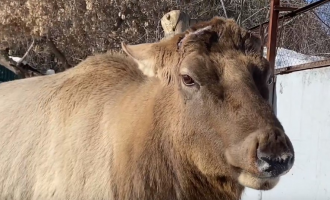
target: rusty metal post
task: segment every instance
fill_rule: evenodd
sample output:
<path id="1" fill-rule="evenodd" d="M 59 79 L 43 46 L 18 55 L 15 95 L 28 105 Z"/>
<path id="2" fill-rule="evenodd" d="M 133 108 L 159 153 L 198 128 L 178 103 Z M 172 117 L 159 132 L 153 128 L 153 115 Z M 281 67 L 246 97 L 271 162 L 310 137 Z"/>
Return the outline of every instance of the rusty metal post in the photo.
<path id="1" fill-rule="evenodd" d="M 276 80 L 274 75 L 275 69 L 275 63 L 277 39 L 278 21 L 279 14 L 279 10 L 275 9 L 275 8 L 280 6 L 280 0 L 271 0 L 270 13 L 270 21 L 268 31 L 268 37 L 267 54 L 267 58 L 270 64 L 271 70 L 272 70 L 272 74 L 271 76 L 273 80 L 269 87 L 270 91 L 270 95 L 269 98 L 270 102 L 269 102 L 273 107 L 274 103 L 275 85 L 275 80 Z"/>

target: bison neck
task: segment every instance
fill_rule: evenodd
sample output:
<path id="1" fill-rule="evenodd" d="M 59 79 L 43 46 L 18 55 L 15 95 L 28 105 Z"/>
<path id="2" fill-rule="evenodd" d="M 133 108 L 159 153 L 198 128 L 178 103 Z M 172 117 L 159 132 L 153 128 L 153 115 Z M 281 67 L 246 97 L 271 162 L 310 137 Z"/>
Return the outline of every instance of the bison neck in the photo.
<path id="1" fill-rule="evenodd" d="M 192 164 L 188 160 L 182 151 L 174 146 L 175 140 L 175 135 L 180 133 L 181 119 L 180 104 L 177 100 L 176 94 L 170 91 L 174 90 L 163 91 L 159 90 L 156 86 L 148 87 L 148 97 L 135 96 L 135 100 L 140 99 L 139 107 L 131 106 L 136 116 L 140 116 L 138 120 L 130 123 L 135 124 L 134 127 L 126 128 L 125 136 L 120 137 L 125 139 L 125 145 L 121 147 L 114 148 L 114 161 L 115 169 L 112 173 L 112 188 L 115 199 L 174 199 L 217 199 L 234 200 L 239 199 L 243 189 L 237 182 L 226 177 L 209 177 L 205 176 Z M 127 122 L 130 118 L 123 117 L 123 120 Z"/>

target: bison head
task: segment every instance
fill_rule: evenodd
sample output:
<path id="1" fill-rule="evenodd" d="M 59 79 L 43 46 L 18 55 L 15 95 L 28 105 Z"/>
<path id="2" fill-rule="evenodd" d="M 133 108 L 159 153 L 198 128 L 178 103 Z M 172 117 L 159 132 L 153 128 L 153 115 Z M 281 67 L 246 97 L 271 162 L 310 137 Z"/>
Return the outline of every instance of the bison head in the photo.
<path id="1" fill-rule="evenodd" d="M 273 188 L 277 183 L 280 177 L 290 170 L 294 162 L 294 152 L 293 147 L 282 126 L 268 103 L 268 87 L 267 83 L 270 73 L 269 63 L 260 54 L 260 39 L 240 27 L 232 20 L 226 20 L 216 16 L 212 20 L 195 25 L 183 34 L 179 34 L 170 39 L 155 43 L 132 45 L 122 44 L 123 50 L 138 63 L 139 67 L 144 74 L 158 80 L 164 88 L 168 88 L 169 93 L 175 93 L 180 110 L 175 118 L 179 121 L 174 143 L 181 153 L 204 175 L 216 177 L 229 177 L 244 186 L 265 190 Z"/>

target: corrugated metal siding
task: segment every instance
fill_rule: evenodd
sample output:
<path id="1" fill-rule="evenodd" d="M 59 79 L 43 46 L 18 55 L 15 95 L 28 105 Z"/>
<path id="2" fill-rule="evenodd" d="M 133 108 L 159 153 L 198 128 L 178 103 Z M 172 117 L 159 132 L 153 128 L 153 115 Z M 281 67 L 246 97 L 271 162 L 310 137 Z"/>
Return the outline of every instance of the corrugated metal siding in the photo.
<path id="1" fill-rule="evenodd" d="M 4 67 L 5 66 L 0 65 L 0 82 L 5 82 L 17 79 L 18 78 L 16 74 Z"/>

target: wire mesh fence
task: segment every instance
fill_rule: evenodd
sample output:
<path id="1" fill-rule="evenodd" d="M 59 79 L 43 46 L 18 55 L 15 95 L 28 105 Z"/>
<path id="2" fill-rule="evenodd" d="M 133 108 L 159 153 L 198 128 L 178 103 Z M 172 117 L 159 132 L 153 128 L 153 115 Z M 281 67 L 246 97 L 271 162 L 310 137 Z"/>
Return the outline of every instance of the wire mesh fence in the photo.
<path id="1" fill-rule="evenodd" d="M 310 63 L 323 60 L 330 59 L 330 2 L 329 2 L 316 8 L 286 20 L 279 21 L 279 24 L 277 38 L 277 50 L 275 68 L 281 68 L 296 65 Z M 281 7 L 282 5 L 293 7 L 301 7 L 307 5 L 302 3 L 298 5 L 296 3 L 292 4 L 283 1 Z M 308 3 L 316 2 L 314 1 L 309 1 Z"/>

